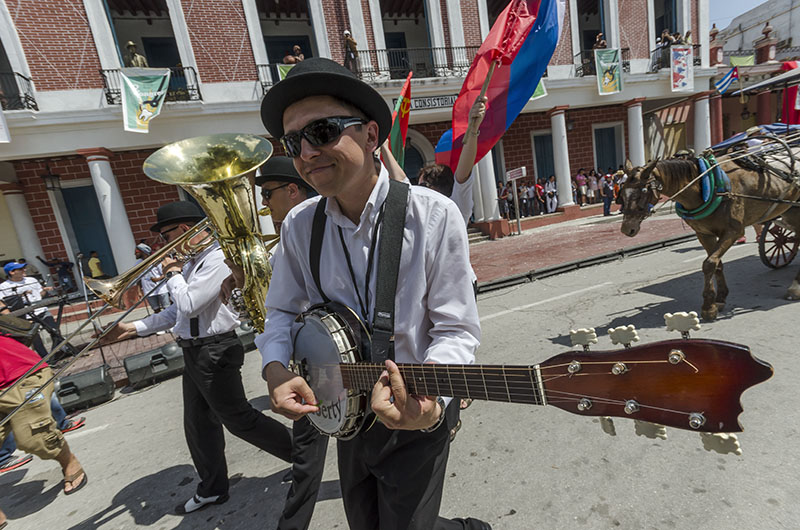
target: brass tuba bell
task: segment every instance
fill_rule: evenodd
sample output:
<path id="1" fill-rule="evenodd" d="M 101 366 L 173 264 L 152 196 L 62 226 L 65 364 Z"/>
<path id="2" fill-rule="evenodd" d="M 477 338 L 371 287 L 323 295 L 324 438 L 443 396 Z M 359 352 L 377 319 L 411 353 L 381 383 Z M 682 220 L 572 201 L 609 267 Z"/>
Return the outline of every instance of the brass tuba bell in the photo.
<path id="1" fill-rule="evenodd" d="M 268 259 L 269 249 L 278 243 L 276 236 L 266 245 L 260 232 L 257 209 L 254 197 L 254 171 L 269 159 L 273 150 L 269 141 L 256 135 L 232 133 L 190 138 L 164 146 L 146 159 L 143 166 L 144 173 L 152 179 L 167 184 L 179 185 L 197 201 L 206 214 L 214 235 L 227 258 L 244 270 L 245 284 L 242 290 L 243 302 L 255 329 L 259 332 L 263 330 L 265 312 L 264 303 L 272 271 Z"/>

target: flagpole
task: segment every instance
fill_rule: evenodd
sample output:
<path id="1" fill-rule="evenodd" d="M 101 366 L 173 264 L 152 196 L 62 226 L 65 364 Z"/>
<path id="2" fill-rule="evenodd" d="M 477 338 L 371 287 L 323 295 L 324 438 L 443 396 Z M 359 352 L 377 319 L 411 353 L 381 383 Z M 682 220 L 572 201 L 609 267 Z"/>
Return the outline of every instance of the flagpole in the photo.
<path id="1" fill-rule="evenodd" d="M 494 72 L 500 61 L 498 60 L 493 61 L 482 86 L 481 92 L 478 96 L 478 98 L 485 96 L 490 82 L 494 73 Z"/>

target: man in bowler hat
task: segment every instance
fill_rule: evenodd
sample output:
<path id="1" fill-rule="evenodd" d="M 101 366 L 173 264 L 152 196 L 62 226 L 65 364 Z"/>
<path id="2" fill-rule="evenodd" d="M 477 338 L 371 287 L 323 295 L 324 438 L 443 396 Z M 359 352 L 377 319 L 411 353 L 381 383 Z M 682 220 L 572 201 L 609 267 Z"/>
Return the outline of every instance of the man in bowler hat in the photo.
<path id="1" fill-rule="evenodd" d="M 215 242 L 184 263 L 168 257 L 162 261 L 163 274 L 173 304 L 161 312 L 132 323 L 121 323 L 108 334 L 108 341 L 142 336 L 169 329 L 180 338 L 176 340 L 183 350 L 185 365 L 183 377 L 184 429 L 189 450 L 200 479 L 195 496 L 176 507 L 177 514 L 188 514 L 212 504 L 222 504 L 228 500 L 229 483 L 224 450 L 225 444 L 223 426 L 236 436 L 286 462 L 291 460 L 291 433 L 283 424 L 262 414 L 251 406 L 246 399 L 240 372 L 244 357 L 244 348 L 234 331 L 239 324 L 237 315 L 219 298 L 219 285 L 231 273 L 219 244 Z M 200 208 L 187 200 L 161 206 L 157 213 L 157 223 L 150 228 L 168 243 L 180 237 L 205 216 Z M 189 241 L 194 245 L 201 244 L 208 234 L 203 231 Z"/>
<path id="2" fill-rule="evenodd" d="M 305 380 L 286 369 L 292 353 L 291 328 L 296 315 L 323 301 L 322 290 L 330 299 L 359 311 L 364 322 L 372 322 L 377 275 L 375 267 L 369 267 L 373 234 L 382 232 L 380 214 L 390 186 L 387 170 L 375 160 L 375 152 L 388 135 L 392 116 L 382 96 L 344 67 L 324 58 L 311 58 L 296 66 L 263 97 L 261 113 L 267 130 L 282 143 L 300 176 L 321 194 L 293 208 L 283 222 L 272 282 L 266 299 L 267 317 L 259 345 L 263 359 L 263 376 L 268 383 L 273 410 L 295 420 L 317 411 L 317 399 Z M 448 521 L 438 518 L 449 448 L 449 430 L 445 412 L 451 397 L 410 395 L 396 364 L 389 359 L 371 394 L 371 413 L 380 419 L 348 441 L 338 440 L 337 447 L 342 496 L 349 527 L 356 530 L 428 530 L 434 528 L 489 528 L 488 524 L 473 519 Z M 426 188 L 412 187 L 408 193 L 395 301 L 394 358 L 398 363 L 473 363 L 480 336 L 480 326 L 471 282 L 466 235 L 458 208 L 450 199 Z M 313 220 L 318 207 L 325 215 L 318 284 L 313 278 L 309 254 Z"/>

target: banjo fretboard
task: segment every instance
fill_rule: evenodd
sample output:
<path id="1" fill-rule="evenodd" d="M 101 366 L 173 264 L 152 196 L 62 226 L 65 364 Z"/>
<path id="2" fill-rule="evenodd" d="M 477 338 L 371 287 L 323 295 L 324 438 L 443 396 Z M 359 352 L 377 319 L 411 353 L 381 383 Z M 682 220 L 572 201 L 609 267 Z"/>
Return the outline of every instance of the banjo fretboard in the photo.
<path id="1" fill-rule="evenodd" d="M 494 365 L 397 364 L 410 393 L 429 396 L 447 396 L 483 400 L 542 405 L 547 404 L 542 400 L 543 391 L 538 366 Z M 384 365 L 366 363 L 344 364 L 340 365 L 344 387 L 359 390 L 371 390 L 384 370 Z"/>

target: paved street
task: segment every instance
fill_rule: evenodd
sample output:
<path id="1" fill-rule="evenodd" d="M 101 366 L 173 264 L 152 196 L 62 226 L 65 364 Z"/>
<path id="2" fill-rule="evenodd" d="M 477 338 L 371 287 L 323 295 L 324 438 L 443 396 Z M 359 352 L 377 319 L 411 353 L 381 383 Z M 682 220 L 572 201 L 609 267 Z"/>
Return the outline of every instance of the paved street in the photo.
<path id="1" fill-rule="evenodd" d="M 754 242 L 731 249 L 725 267 L 731 290 L 728 306 L 719 321 L 706 325 L 694 335 L 744 343 L 775 368 L 775 377 L 743 395 L 742 457 L 705 452 L 696 433 L 670 429 L 667 441 L 636 437 L 631 420 L 616 420 L 618 437 L 606 436 L 595 421 L 552 408 L 477 402 L 463 415 L 464 425 L 452 448 L 442 512 L 446 516 L 470 516 L 484 519 L 500 530 L 559 529 L 788 529 L 800 527 L 799 485 L 800 467 L 794 452 L 800 416 L 794 408 L 796 337 L 793 332 L 798 307 L 782 297 L 800 263 L 775 272 L 761 265 Z M 115 401 L 87 412 L 87 427 L 66 436 L 90 476 L 87 487 L 71 498 L 60 492 L 60 472 L 56 463 L 39 461 L 0 476 L 0 506 L 10 517 L 9 529 L 231 528 L 236 529 L 274 528 L 288 487 L 279 482 L 287 466 L 232 436 L 228 438 L 228 466 L 235 481 L 229 503 L 182 518 L 170 514 L 174 506 L 192 496 L 196 483 L 181 426 L 180 380 L 174 379 L 138 392 L 117 395 Z M 483 335 L 478 362 L 533 364 L 567 349 L 569 328 L 594 326 L 601 337 L 598 349 L 610 349 L 606 328 L 635 323 L 644 343 L 678 336 L 665 332 L 662 313 L 699 309 L 702 251 L 696 241 L 479 296 Z M 312 529 L 347 528 L 340 499 L 332 442 Z M 247 355 L 244 382 L 255 405 L 267 408 L 258 353 Z"/>

